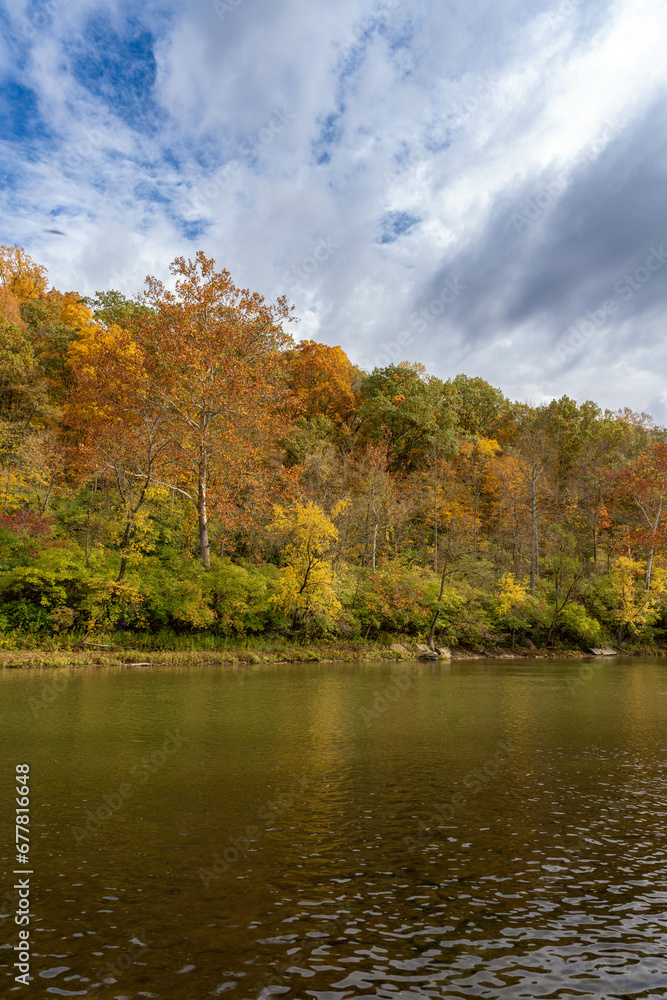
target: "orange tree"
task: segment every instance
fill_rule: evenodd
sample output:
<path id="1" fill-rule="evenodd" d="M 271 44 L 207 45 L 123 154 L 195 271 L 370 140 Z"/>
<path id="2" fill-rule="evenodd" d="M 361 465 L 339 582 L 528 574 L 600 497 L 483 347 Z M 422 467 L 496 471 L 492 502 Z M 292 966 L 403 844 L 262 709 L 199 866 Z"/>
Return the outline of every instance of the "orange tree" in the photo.
<path id="1" fill-rule="evenodd" d="M 166 288 L 158 278 L 148 276 L 143 301 L 149 310 L 132 319 L 132 333 L 150 360 L 151 373 L 168 409 L 172 439 L 173 471 L 168 487 L 184 496 L 196 507 L 201 560 L 204 567 L 210 567 L 209 511 L 214 510 L 227 530 L 236 528 L 248 510 L 267 500 L 280 458 L 276 443 L 284 433 L 286 388 L 282 368 L 282 351 L 293 342 L 280 323 L 291 318 L 284 296 L 271 306 L 258 294 L 236 287 L 227 270 L 215 271 L 215 262 L 199 251 L 194 260 L 176 259 L 169 268 L 176 279 L 174 292 Z"/>
<path id="2" fill-rule="evenodd" d="M 338 346 L 332 347 L 312 341 L 301 341 L 295 349 L 286 353 L 285 360 L 288 383 L 304 416 L 310 418 L 322 415 L 328 417 L 336 426 L 349 421 L 356 412 L 356 400 L 353 382 L 357 373 L 344 351 Z"/>
<path id="3" fill-rule="evenodd" d="M 154 379 L 149 357 L 128 331 L 114 324 L 107 329 L 90 322 L 71 345 L 67 355 L 75 383 L 68 399 L 67 420 L 74 461 L 73 468 L 82 467 L 84 478 L 97 481 L 98 477 L 109 477 L 117 489 L 124 513 L 124 524 L 121 536 L 121 560 L 118 583 L 123 581 L 140 510 L 149 496 L 149 492 L 168 471 L 172 457 L 173 447 L 167 408 Z"/>
<path id="4" fill-rule="evenodd" d="M 651 589 L 653 561 L 657 553 L 667 548 L 667 444 L 655 441 L 644 448 L 623 471 L 613 476 L 620 497 L 629 500 L 636 509 L 638 516 L 636 524 L 630 528 L 629 538 L 646 553 L 647 560 L 645 586 L 647 591 Z"/>

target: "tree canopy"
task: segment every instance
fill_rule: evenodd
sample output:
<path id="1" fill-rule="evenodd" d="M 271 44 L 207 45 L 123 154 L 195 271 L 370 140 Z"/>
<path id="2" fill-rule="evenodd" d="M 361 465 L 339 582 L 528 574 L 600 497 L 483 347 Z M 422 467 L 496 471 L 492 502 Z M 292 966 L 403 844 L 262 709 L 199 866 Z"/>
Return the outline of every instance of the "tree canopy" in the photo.
<path id="1" fill-rule="evenodd" d="M 257 293 L 236 286 L 230 274 L 203 253 L 171 262 L 168 281 L 152 275 L 133 299 L 111 288 L 84 299 L 76 290 L 49 288 L 45 269 L 17 245 L 0 247 L 0 580 L 3 603 L 0 630 L 10 642 L 29 634 L 73 640 L 97 631 L 117 635 L 242 635 L 250 631 L 300 635 L 381 636 L 403 634 L 478 648 L 529 641 L 543 644 L 658 643 L 667 631 L 667 436 L 649 416 L 563 397 L 537 405 L 514 402 L 480 377 L 459 374 L 443 381 L 414 361 L 361 371 L 339 347 L 291 337 L 292 311 L 284 297 L 270 303 Z"/>

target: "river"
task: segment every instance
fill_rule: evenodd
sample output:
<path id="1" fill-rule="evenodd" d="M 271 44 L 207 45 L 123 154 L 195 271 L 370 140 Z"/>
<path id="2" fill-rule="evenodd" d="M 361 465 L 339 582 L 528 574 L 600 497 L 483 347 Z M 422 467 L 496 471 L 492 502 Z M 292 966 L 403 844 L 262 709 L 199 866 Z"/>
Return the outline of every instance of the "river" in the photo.
<path id="1" fill-rule="evenodd" d="M 0 856 L 2 860 L 0 977 L 2 997 L 27 995 L 117 998 L 318 998 L 561 998 L 654 997 L 667 995 L 667 661 L 610 659 L 603 661 L 549 660 L 267 665 L 242 668 L 103 668 L 0 671 Z M 30 987 L 15 983 L 15 901 L 14 773 L 17 763 L 30 766 Z"/>

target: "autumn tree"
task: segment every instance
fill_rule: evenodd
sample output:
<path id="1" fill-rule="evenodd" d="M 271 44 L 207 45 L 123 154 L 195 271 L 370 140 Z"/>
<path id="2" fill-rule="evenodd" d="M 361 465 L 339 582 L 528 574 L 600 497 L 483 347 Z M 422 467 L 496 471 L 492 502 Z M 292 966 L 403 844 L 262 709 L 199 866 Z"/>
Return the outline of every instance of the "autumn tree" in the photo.
<path id="1" fill-rule="evenodd" d="M 130 328 L 151 362 L 151 368 L 170 414 L 178 476 L 168 484 L 196 506 L 201 560 L 205 568 L 210 565 L 209 521 L 211 504 L 226 527 L 233 526 L 235 514 L 245 504 L 247 491 L 260 486 L 262 471 L 272 462 L 269 447 L 284 430 L 279 411 L 287 391 L 283 384 L 280 352 L 292 343 L 280 324 L 291 317 L 284 298 L 269 306 L 260 295 L 235 286 L 228 271 L 215 271 L 215 262 L 199 251 L 194 260 L 176 259 L 169 268 L 176 281 L 173 293 L 157 278 L 149 276 L 142 302 L 150 311 L 134 317 Z"/>
<path id="2" fill-rule="evenodd" d="M 601 410 L 595 403 L 588 401 L 580 405 L 565 395 L 542 408 L 544 431 L 552 443 L 555 502 L 559 505 L 564 502 L 564 498 L 575 474 L 577 461 L 586 444 L 595 437 L 601 417 Z"/>
<path id="3" fill-rule="evenodd" d="M 12 247 L 4 245 L 0 247 L 0 286 L 11 292 L 20 305 L 46 292 L 47 287 L 46 278 L 46 268 L 35 263 L 27 252 L 15 243 Z"/>
<path id="4" fill-rule="evenodd" d="M 86 521 L 86 556 L 87 562 L 91 504 L 99 483 L 108 477 L 116 490 L 123 514 L 120 543 L 121 560 L 117 583 L 123 583 L 130 553 L 135 545 L 145 504 L 159 486 L 157 480 L 169 477 L 172 436 L 159 374 L 154 365 L 154 352 L 144 350 L 129 330 L 132 320 L 145 315 L 149 310 L 113 291 L 97 293 L 94 300 L 82 298 L 72 292 L 61 297 L 58 320 L 71 334 L 65 362 L 74 383 L 68 398 L 67 413 L 68 426 L 78 448 L 80 462 L 91 491 Z"/>
<path id="5" fill-rule="evenodd" d="M 568 606 L 576 602 L 582 593 L 582 583 L 585 578 L 585 564 L 577 556 L 573 538 L 557 524 L 546 532 L 549 550 L 545 558 L 544 574 L 551 585 L 551 602 L 549 608 L 549 621 L 547 633 L 547 645 L 552 642 L 554 633 Z"/>
<path id="6" fill-rule="evenodd" d="M 667 444 L 655 441 L 645 448 L 631 464 L 614 477 L 615 481 L 620 492 L 629 499 L 638 512 L 638 522 L 632 529 L 631 536 L 636 544 L 644 550 L 647 556 L 645 586 L 647 591 L 651 589 L 652 570 L 655 554 L 667 546 L 667 534 L 665 528 L 667 517 Z"/>
<path id="7" fill-rule="evenodd" d="M 299 343 L 295 349 L 285 352 L 284 359 L 288 384 L 298 401 L 301 412 L 307 419 L 323 415 L 339 426 L 350 420 L 357 407 L 354 384 L 357 371 L 341 348 L 306 340 Z"/>
<path id="8" fill-rule="evenodd" d="M 494 497 L 492 516 L 489 518 L 497 561 L 505 569 L 511 565 L 514 578 L 522 577 L 526 542 L 529 536 L 530 510 L 526 503 L 525 482 L 520 462 L 515 456 L 506 452 L 493 463 L 488 472 L 487 487 Z"/>
<path id="9" fill-rule="evenodd" d="M 516 579 L 513 573 L 507 572 L 499 579 L 495 611 L 500 625 L 510 629 L 512 637 L 512 647 L 514 648 L 517 629 L 527 625 L 527 611 L 530 600 L 525 582 Z"/>
<path id="10" fill-rule="evenodd" d="M 293 628 L 311 623 L 316 619 L 333 620 L 343 608 L 336 594 L 336 580 L 332 565 L 332 551 L 339 534 L 334 522 L 344 505 L 339 505 L 332 513 L 333 519 L 328 517 L 318 506 L 312 503 L 303 504 L 295 503 L 291 509 L 275 508 L 275 518 L 271 528 L 279 542 L 282 562 L 279 586 L 270 601 L 291 618 Z"/>
<path id="11" fill-rule="evenodd" d="M 452 464 L 447 462 L 440 486 L 440 511 L 441 529 L 439 537 L 440 572 L 440 588 L 429 630 L 428 643 L 431 649 L 435 649 L 435 641 L 436 629 L 442 613 L 447 575 L 452 574 L 456 565 L 469 547 L 471 533 L 470 496 L 466 488 L 457 475 Z"/>
<path id="12" fill-rule="evenodd" d="M 63 404 L 73 385 L 72 371 L 69 365 L 68 354 L 71 344 L 96 325 L 93 314 L 77 291 L 61 292 L 52 288 L 47 292 L 43 292 L 22 304 L 21 310 L 36 357 L 47 381 L 50 397 L 59 407 Z"/>
<path id="13" fill-rule="evenodd" d="M 478 557 L 480 502 L 482 492 L 488 476 L 489 469 L 495 457 L 501 451 L 497 441 L 480 436 L 475 436 L 460 442 L 456 462 L 457 469 L 463 482 L 468 483 L 471 499 L 473 530 L 473 554 L 475 561 Z"/>
<path id="14" fill-rule="evenodd" d="M 516 467 L 523 482 L 525 500 L 529 511 L 530 527 L 530 585 L 531 595 L 535 597 L 536 583 L 539 578 L 539 544 L 540 522 L 543 511 L 543 500 L 547 478 L 553 466 L 553 450 L 545 431 L 546 420 L 545 407 L 531 408 L 523 405 L 520 412 L 518 427 L 511 451 L 516 460 Z"/>
<path id="15" fill-rule="evenodd" d="M 42 487 L 49 466 L 42 446 L 49 431 L 49 425 L 55 421 L 57 413 L 50 404 L 47 387 L 25 324 L 20 315 L 17 298 L 13 291 L 6 287 L 0 290 L 0 456 L 4 485 L 3 512 L 27 501 L 31 492 Z"/>
<path id="16" fill-rule="evenodd" d="M 107 330 L 92 323 L 87 325 L 80 338 L 71 345 L 68 357 L 75 379 L 75 387 L 68 401 L 69 424 L 77 433 L 76 441 L 87 479 L 96 483 L 101 476 L 110 475 L 120 498 L 124 516 L 120 545 L 121 561 L 117 583 L 123 581 L 141 510 L 153 488 L 170 475 L 173 444 L 168 408 L 152 366 L 154 358 L 147 355 L 128 330 L 112 324 Z"/>
<path id="17" fill-rule="evenodd" d="M 596 423 L 591 432 L 582 443 L 576 455 L 572 481 L 572 495 L 577 501 L 579 521 L 591 541 L 594 567 L 598 565 L 599 541 L 604 532 L 612 526 L 611 516 L 615 487 L 609 473 L 616 467 L 623 438 L 621 422 L 605 414 Z"/>
<path id="18" fill-rule="evenodd" d="M 383 442 L 368 446 L 361 454 L 356 455 L 355 469 L 352 475 L 351 492 L 354 499 L 353 513 L 357 523 L 357 535 L 363 535 L 363 550 L 360 556 L 360 565 L 370 567 L 373 577 L 376 575 L 379 548 L 383 547 L 395 526 L 401 503 L 401 488 L 395 477 L 388 470 L 387 445 Z"/>
<path id="19" fill-rule="evenodd" d="M 660 614 L 667 590 L 667 572 L 661 568 L 655 571 L 650 591 L 645 585 L 646 577 L 646 568 L 642 563 L 627 556 L 621 556 L 615 561 L 610 576 L 617 603 L 615 615 L 618 625 L 618 641 L 622 641 L 626 630 L 635 637 L 645 627 L 654 624 Z"/>

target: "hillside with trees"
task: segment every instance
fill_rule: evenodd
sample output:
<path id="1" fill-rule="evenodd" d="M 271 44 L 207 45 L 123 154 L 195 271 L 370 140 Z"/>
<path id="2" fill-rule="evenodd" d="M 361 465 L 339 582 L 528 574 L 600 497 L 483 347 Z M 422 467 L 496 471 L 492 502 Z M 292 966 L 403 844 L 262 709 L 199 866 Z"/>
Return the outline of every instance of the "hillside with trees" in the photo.
<path id="1" fill-rule="evenodd" d="M 45 270 L 18 246 L 0 248 L 0 644 L 5 648 L 111 642 L 138 648 L 210 647 L 261 635 L 314 643 L 325 640 L 394 642 L 398 636 L 471 650 L 521 649 L 528 641 L 541 648 L 582 649 L 612 642 L 627 650 L 662 645 L 667 629 L 667 447 L 665 431 L 648 416 L 563 398 L 539 405 L 511 401 L 481 378 L 459 375 L 444 382 L 413 362 L 363 372 L 339 348 L 294 338 L 287 299 L 271 303 L 243 288 L 202 253 L 171 263 L 171 285 L 150 276 L 135 301 L 111 289 L 89 298 L 50 287 Z"/>

